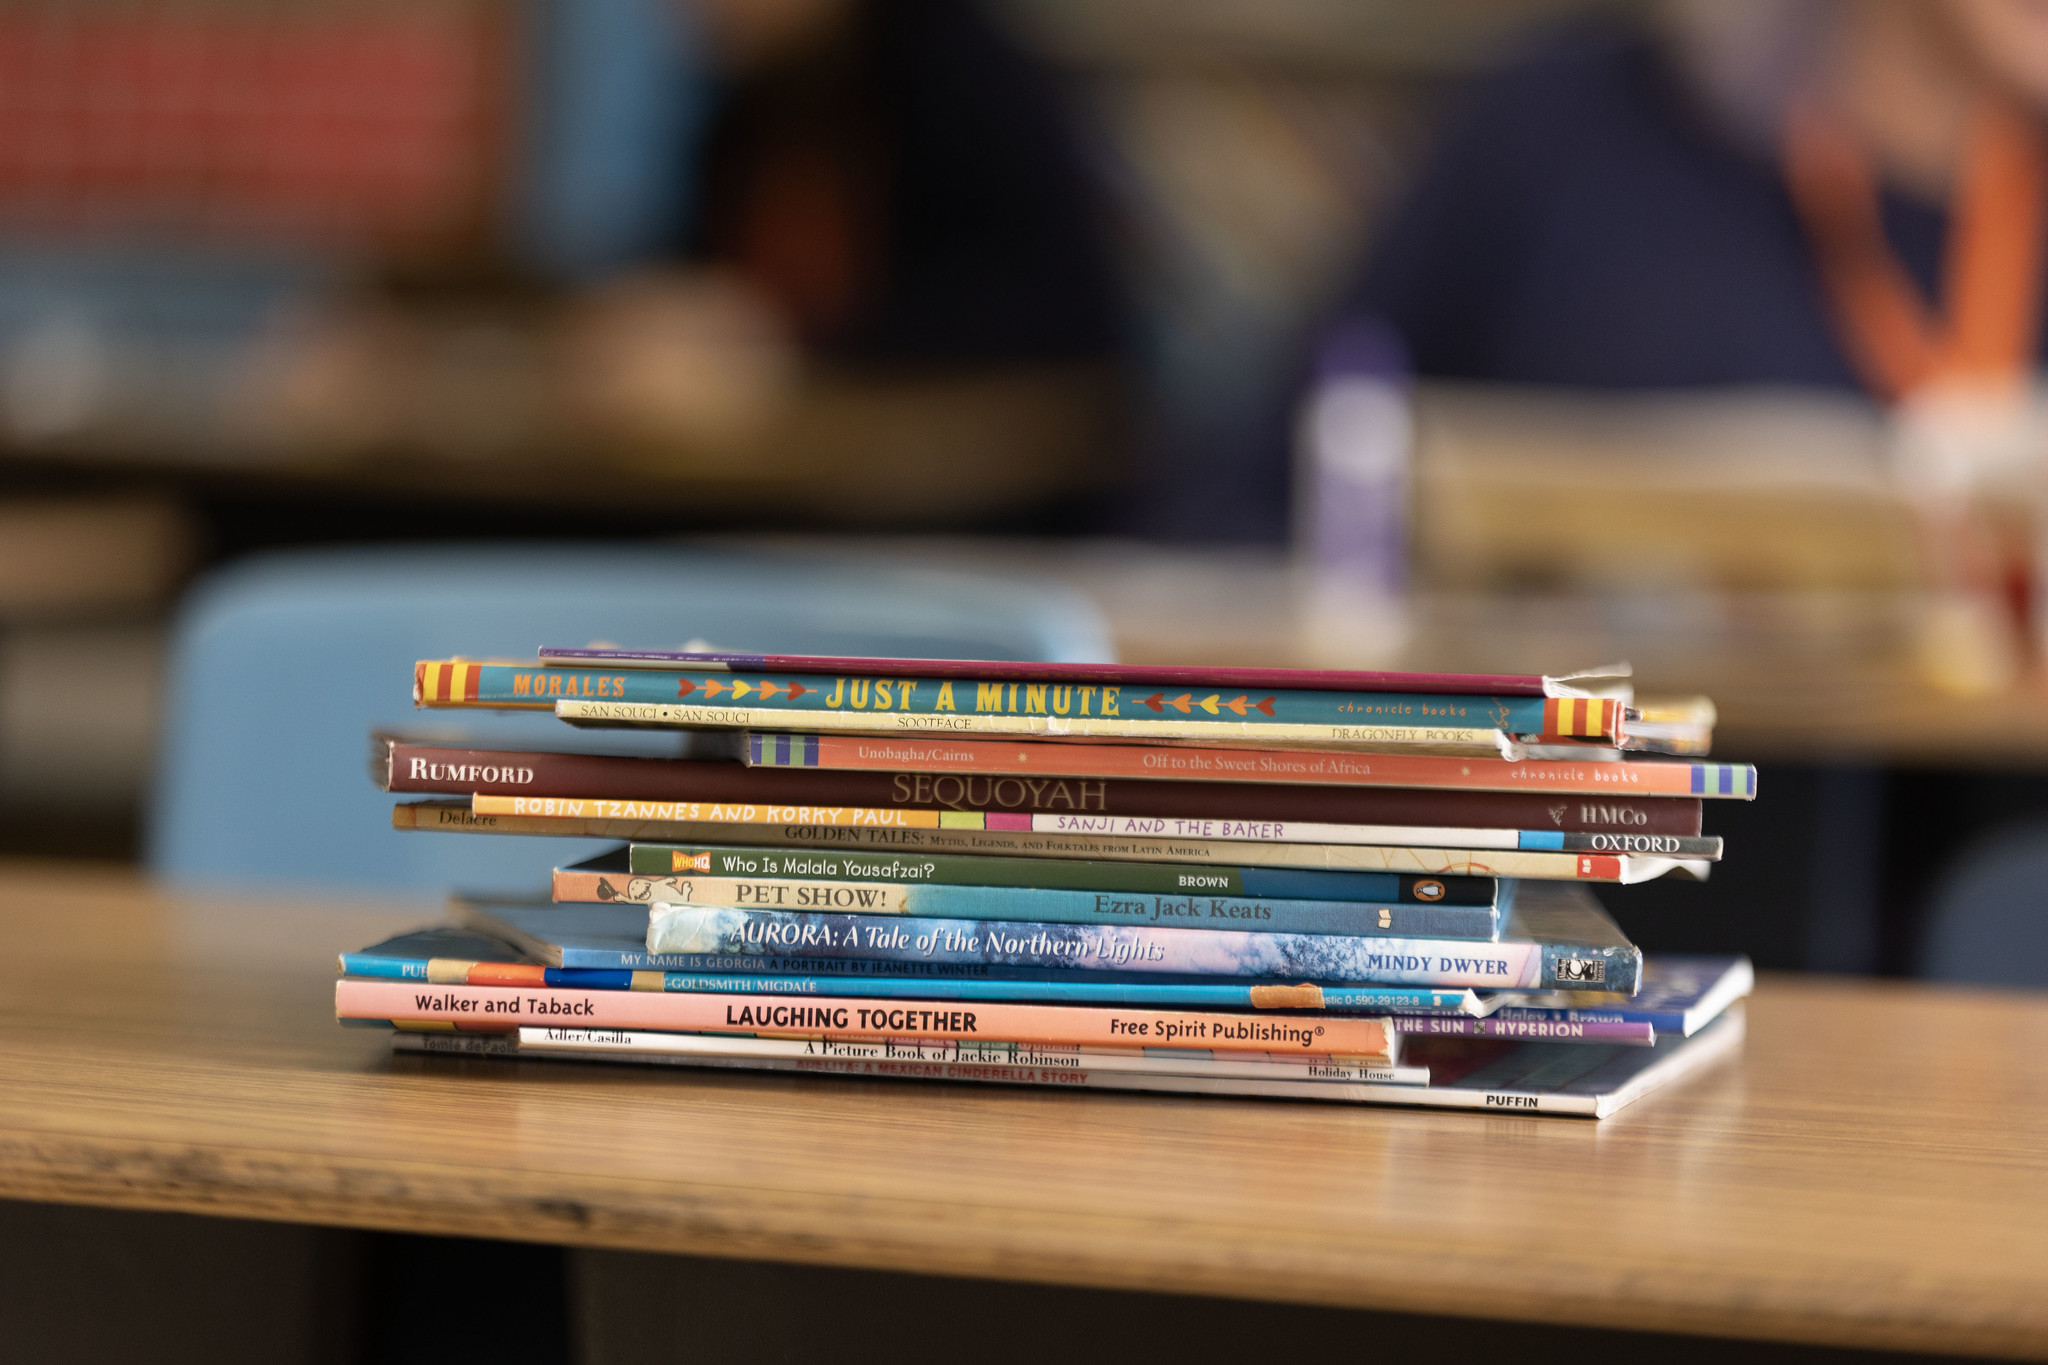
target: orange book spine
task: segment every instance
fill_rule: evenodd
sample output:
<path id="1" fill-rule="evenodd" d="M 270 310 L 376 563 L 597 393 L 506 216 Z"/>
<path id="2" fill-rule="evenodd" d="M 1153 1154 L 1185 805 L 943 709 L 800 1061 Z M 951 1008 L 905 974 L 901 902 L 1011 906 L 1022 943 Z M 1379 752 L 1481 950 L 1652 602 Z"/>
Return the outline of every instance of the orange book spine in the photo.
<path id="1" fill-rule="evenodd" d="M 507 1031 L 522 1026 L 640 1029 L 782 1037 L 850 1036 L 884 1038 L 987 1039 L 1036 1044 L 1206 1048 L 1210 1050 L 1313 1053 L 1391 1060 L 1393 1037 L 1388 1021 L 1373 1017 L 1232 1014 L 1221 1012 L 1025 1004 L 979 1001 L 909 1001 L 823 997 L 766 1000 L 724 994 L 452 985 L 346 978 L 336 982 L 336 1017 L 428 1024 L 474 1031 Z"/>
<path id="2" fill-rule="evenodd" d="M 571 797 L 477 795 L 471 798 L 472 813 L 477 816 L 520 817 L 571 820 L 603 819 L 649 822 L 700 822 L 736 824 L 854 826 L 930 829 L 947 827 L 984 828 L 981 813 L 901 808 L 816 806 L 764 803 L 641 800 Z"/>
<path id="3" fill-rule="evenodd" d="M 1755 771 L 1747 765 L 1680 761 L 1633 761 L 1507 760 L 1467 757 L 1348 752 L 1010 741 L 974 738 L 940 739 L 750 733 L 745 749 L 750 766 L 1009 776 L 1199 780 L 1589 794 L 1753 797 Z"/>

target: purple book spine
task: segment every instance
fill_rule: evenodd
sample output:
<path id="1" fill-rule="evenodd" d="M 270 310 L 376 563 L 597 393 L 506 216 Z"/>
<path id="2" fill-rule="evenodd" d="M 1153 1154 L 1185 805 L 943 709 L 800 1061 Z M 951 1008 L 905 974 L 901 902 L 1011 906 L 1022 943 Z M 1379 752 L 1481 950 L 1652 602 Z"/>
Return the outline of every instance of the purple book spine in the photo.
<path id="1" fill-rule="evenodd" d="M 1531 1020 L 1428 1015 L 1400 1015 L 1392 1019 L 1396 1030 L 1413 1036 L 1450 1035 L 1512 1039 L 1518 1041 L 1579 1042 L 1649 1046 L 1655 1044 L 1655 1027 L 1644 1021 L 1572 1021 L 1557 1019 Z"/>
<path id="2" fill-rule="evenodd" d="M 624 650 L 543 646 L 538 655 L 543 664 L 553 666 L 758 671 L 943 678 L 978 678 L 1065 682 L 1101 682 L 1132 685 L 1256 687 L 1316 690 L 1546 696 L 1547 681 L 1543 676 L 1161 665 L 1133 665 Z"/>

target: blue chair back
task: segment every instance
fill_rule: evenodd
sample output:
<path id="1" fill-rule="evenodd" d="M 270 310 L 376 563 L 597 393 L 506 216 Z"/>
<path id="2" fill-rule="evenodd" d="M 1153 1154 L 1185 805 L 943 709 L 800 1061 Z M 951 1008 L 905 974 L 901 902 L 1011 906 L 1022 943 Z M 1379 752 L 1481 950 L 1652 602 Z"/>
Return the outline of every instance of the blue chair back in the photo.
<path id="1" fill-rule="evenodd" d="M 1996 831 L 1965 852 L 1943 876 L 1933 898 L 1920 949 L 1917 975 L 1933 980 L 2001 986 L 2048 987 L 2048 873 L 2048 820 L 2033 818 Z"/>
<path id="2" fill-rule="evenodd" d="M 575 731 L 544 714 L 413 710 L 409 691 L 414 660 L 448 656 L 530 658 L 539 646 L 603 641 L 626 647 L 677 648 L 694 639 L 732 651 L 1087 661 L 1113 658 L 1105 623 L 1089 600 L 1065 588 L 814 557 L 668 547 L 596 548 L 541 545 L 298 552 L 247 560 L 211 575 L 188 594 L 174 629 L 165 730 L 146 842 L 149 866 L 170 880 L 313 885 L 358 889 L 544 892 L 548 869 L 604 848 L 602 841 L 393 832 L 389 798 L 368 780 L 369 732 L 380 729 L 461 742 L 673 754 L 680 737 L 660 733 Z"/>

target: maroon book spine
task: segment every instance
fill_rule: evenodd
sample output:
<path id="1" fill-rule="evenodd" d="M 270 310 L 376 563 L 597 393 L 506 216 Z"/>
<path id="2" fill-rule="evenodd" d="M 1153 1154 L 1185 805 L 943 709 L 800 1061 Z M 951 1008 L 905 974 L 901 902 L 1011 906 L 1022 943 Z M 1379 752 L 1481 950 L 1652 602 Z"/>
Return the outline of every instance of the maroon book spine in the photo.
<path id="1" fill-rule="evenodd" d="M 1338 787 L 1196 781 L 1001 777 L 750 767 L 734 762 L 437 747 L 388 740 L 375 775 L 393 793 L 519 795 L 892 808 L 1082 812 L 1136 816 L 1685 835 L 1701 832 L 1701 802 L 1698 798 L 1479 792 L 1405 788 Z"/>

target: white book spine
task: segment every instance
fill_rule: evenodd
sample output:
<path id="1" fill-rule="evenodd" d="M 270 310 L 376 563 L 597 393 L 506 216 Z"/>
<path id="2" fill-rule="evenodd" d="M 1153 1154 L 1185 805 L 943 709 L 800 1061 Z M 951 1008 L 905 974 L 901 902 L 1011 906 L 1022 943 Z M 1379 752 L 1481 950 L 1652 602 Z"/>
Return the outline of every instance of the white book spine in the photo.
<path id="1" fill-rule="evenodd" d="M 1142 739 L 1242 746 L 1281 744 L 1374 749 L 1519 760 L 1524 749 L 1498 728 L 1219 720 L 1129 720 L 1032 715 L 842 712 L 561 698 L 553 704 L 558 718 L 578 725 L 795 731 L 885 735 L 901 733 L 1002 735 L 1046 739 Z"/>
<path id="2" fill-rule="evenodd" d="M 772 1039 L 625 1030 L 539 1028 L 522 1028 L 517 1035 L 520 1051 L 561 1051 L 804 1059 L 866 1060 L 958 1064 L 998 1064 L 1068 1072 L 1093 1071 L 1305 1081 L 1352 1081 L 1385 1084 L 1426 1085 L 1427 1068 L 1377 1065 L 1363 1059 L 1340 1057 L 1297 1058 L 1281 1054 L 1205 1054 L 1195 1050 L 1179 1051 L 1042 1046 L 992 1041 L 879 1040 L 850 1038 Z"/>

